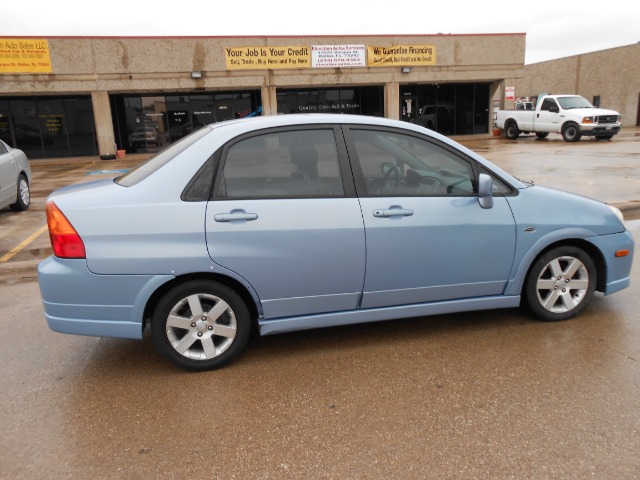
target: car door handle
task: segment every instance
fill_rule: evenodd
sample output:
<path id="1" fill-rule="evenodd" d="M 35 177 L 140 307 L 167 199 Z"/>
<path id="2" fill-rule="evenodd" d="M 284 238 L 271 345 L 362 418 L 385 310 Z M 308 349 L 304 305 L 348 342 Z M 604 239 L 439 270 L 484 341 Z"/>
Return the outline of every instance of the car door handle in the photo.
<path id="1" fill-rule="evenodd" d="M 391 218 L 405 216 L 413 216 L 413 210 L 408 209 L 396 208 L 392 207 L 387 209 L 379 209 L 374 211 L 373 214 L 374 217 L 385 218 Z"/>
<path id="2" fill-rule="evenodd" d="M 242 222 L 256 220 L 258 217 L 258 215 L 254 213 L 248 213 L 243 210 L 234 210 L 229 213 L 222 213 L 214 215 L 214 220 L 217 222 L 235 222 L 240 223 Z"/>

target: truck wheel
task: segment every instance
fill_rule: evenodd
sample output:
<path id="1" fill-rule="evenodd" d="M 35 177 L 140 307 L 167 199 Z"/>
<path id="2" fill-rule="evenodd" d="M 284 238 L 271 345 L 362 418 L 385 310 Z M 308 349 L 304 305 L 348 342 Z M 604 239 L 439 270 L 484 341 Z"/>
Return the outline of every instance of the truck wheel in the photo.
<path id="1" fill-rule="evenodd" d="M 536 132 L 536 137 L 539 139 L 544 139 L 548 137 L 549 133 L 550 132 Z"/>
<path id="2" fill-rule="evenodd" d="M 578 126 L 576 123 L 571 122 L 564 125 L 562 129 L 562 133 L 563 139 L 567 142 L 575 142 L 579 141 L 582 135 Z"/>
<path id="3" fill-rule="evenodd" d="M 515 122 L 511 122 L 506 126 L 505 131 L 506 138 L 511 139 L 509 140 L 514 140 L 518 138 L 520 132 L 516 123 Z"/>

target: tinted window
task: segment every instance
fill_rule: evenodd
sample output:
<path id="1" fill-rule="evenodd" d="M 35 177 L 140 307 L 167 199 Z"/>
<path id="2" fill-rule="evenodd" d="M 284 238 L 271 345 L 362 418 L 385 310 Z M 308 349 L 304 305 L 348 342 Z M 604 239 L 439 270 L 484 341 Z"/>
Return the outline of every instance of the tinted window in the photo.
<path id="1" fill-rule="evenodd" d="M 396 196 L 420 195 L 455 196 L 474 194 L 474 177 L 472 168 L 470 163 L 445 149 L 428 141 L 408 135 L 370 130 L 352 130 L 352 137 L 363 177 L 367 195 Z"/>
<path id="2" fill-rule="evenodd" d="M 553 99 L 545 98 L 541 106 L 540 110 L 545 111 L 549 111 L 551 107 L 557 107 L 557 102 Z"/>
<path id="3" fill-rule="evenodd" d="M 229 148 L 226 157 L 219 191 L 220 195 L 233 198 L 325 197 L 342 196 L 344 192 L 340 172 L 337 147 L 333 130 L 307 130 L 275 132 L 248 138 L 240 141 Z"/>

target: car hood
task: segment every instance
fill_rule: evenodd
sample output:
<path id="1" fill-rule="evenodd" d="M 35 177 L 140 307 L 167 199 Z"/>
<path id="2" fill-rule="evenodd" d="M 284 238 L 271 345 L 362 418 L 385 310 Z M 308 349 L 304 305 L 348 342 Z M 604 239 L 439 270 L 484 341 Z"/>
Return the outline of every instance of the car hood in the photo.
<path id="1" fill-rule="evenodd" d="M 625 227 L 607 204 L 587 197 L 542 186 L 531 186 L 519 191 L 519 195 L 515 197 L 507 197 L 519 229 L 531 227 L 543 232 L 548 231 L 556 231 L 564 229 L 578 229 L 584 232 L 584 237 L 619 233 L 625 231 Z"/>

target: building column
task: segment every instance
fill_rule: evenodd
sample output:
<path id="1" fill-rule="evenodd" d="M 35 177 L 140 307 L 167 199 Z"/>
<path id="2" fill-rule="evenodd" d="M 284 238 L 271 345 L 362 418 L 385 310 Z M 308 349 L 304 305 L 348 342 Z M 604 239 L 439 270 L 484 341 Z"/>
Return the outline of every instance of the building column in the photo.
<path id="1" fill-rule="evenodd" d="M 384 114 L 386 118 L 398 120 L 400 119 L 400 112 L 399 89 L 399 83 L 395 82 L 385 84 L 384 89 Z"/>
<path id="2" fill-rule="evenodd" d="M 262 86 L 261 89 L 262 111 L 263 111 L 262 115 L 266 116 L 277 115 L 277 105 L 276 86 Z"/>
<path id="3" fill-rule="evenodd" d="M 108 93 L 105 91 L 92 91 L 91 94 L 93 108 L 93 112 L 97 138 L 99 155 L 115 154 L 115 137 Z"/>

